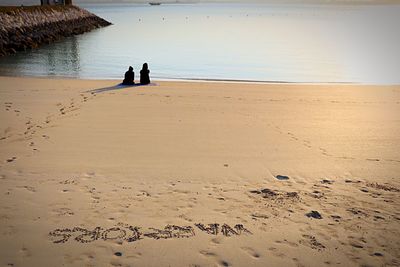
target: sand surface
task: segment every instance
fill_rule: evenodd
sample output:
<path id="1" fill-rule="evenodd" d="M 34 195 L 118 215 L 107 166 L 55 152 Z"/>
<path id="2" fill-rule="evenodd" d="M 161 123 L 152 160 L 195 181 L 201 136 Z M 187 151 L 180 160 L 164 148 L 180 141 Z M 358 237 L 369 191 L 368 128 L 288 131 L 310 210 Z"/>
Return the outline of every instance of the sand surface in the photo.
<path id="1" fill-rule="evenodd" d="M 308 85 L 159 82 L 149 86 L 121 88 L 115 87 L 118 81 L 95 81 L 0 77 L 0 266 L 400 266 L 400 86 Z"/>

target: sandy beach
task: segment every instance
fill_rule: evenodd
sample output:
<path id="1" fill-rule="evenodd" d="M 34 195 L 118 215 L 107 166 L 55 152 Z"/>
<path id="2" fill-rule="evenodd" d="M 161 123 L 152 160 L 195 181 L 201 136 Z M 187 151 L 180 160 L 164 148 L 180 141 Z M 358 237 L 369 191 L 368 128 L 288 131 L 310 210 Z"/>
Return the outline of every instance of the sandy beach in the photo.
<path id="1" fill-rule="evenodd" d="M 221 83 L 203 82 L 154 82 L 151 86 L 115 87 L 120 81 L 0 77 L 0 266 L 400 266 L 400 86 Z"/>

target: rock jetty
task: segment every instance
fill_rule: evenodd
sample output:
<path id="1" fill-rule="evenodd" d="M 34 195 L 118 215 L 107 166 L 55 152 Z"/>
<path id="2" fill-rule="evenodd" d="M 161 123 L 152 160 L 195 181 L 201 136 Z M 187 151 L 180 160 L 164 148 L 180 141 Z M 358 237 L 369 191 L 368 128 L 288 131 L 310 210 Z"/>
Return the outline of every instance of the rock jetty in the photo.
<path id="1" fill-rule="evenodd" d="M 43 44 L 53 42 L 62 38 L 87 32 L 94 29 L 111 25 L 111 23 L 83 9 L 76 6 L 35 6 L 31 7 L 0 7 L 0 57 L 29 49 L 33 49 Z"/>

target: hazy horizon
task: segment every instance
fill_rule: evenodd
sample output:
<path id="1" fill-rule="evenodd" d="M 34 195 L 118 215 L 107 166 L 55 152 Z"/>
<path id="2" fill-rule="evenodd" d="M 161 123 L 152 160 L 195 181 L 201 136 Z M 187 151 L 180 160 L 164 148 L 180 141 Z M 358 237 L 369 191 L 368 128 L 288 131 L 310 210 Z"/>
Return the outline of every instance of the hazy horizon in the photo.
<path id="1" fill-rule="evenodd" d="M 213 2 L 240 3 L 240 2 L 247 3 L 272 3 L 276 4 L 283 3 L 288 4 L 286 3 L 305 4 L 311 3 L 332 4 L 347 4 L 345 3 L 354 4 L 382 4 L 391 3 L 400 4 L 400 0 L 253 0 L 249 1 L 237 0 L 158 0 L 153 2 L 170 3 L 200 3 L 204 2 L 207 3 Z M 145 3 L 152 2 L 151 0 L 73 0 L 73 4 L 94 3 Z M 0 5 L 33 5 L 40 4 L 40 0 L 0 0 Z"/>

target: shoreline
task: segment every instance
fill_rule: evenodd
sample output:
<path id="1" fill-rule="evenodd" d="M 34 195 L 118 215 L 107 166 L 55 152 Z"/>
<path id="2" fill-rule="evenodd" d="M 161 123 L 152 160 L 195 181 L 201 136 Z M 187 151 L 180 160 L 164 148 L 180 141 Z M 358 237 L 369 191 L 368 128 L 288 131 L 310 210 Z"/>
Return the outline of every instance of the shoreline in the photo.
<path id="1" fill-rule="evenodd" d="M 250 1 L 245 4 L 259 5 L 263 5 L 280 6 L 284 5 L 301 6 L 355 6 L 376 6 L 399 5 L 400 3 L 396 0 L 372 1 L 364 1 L 366 2 L 358 1 L 347 1 L 342 1 L 335 2 L 331 1 L 306 1 L 301 3 L 297 2 L 284 1 L 279 3 L 275 2 L 264 3 L 255 1 Z M 225 4 L 236 5 L 240 5 L 244 3 L 240 2 L 229 2 L 218 1 L 214 2 L 172 2 L 162 3 L 161 6 L 178 5 L 220 5 Z M 141 3 L 118 2 L 116 3 L 95 3 L 97 4 L 89 3 L 80 3 L 76 4 L 83 7 L 88 6 L 88 7 L 96 5 L 111 5 L 120 4 L 129 5 L 146 6 L 151 7 L 147 2 Z"/>
<path id="2" fill-rule="evenodd" d="M 395 83 L 382 84 L 350 82 L 310 82 L 272 81 L 263 80 L 231 79 L 225 79 L 203 78 L 176 78 L 154 77 L 150 77 L 153 82 L 192 82 L 219 83 L 258 84 L 277 84 L 310 85 L 348 85 L 371 86 L 395 86 L 400 85 Z M 123 79 L 121 74 L 121 79 L 113 78 L 86 77 L 80 77 L 58 76 L 51 75 L 47 76 L 21 75 L 22 76 L 12 75 L 4 75 L 0 74 L 0 77 L 19 78 L 46 79 L 57 80 L 61 79 L 66 80 L 77 80 L 100 81 L 122 81 Z"/>

